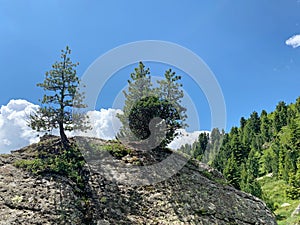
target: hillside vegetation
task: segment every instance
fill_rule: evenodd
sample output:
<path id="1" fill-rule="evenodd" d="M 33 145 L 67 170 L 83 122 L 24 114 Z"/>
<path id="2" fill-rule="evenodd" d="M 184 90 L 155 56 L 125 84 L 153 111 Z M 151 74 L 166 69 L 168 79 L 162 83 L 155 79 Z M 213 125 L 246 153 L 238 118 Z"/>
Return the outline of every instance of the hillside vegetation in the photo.
<path id="1" fill-rule="evenodd" d="M 266 201 L 267 205 L 276 213 L 278 221 L 284 220 L 282 224 L 290 224 L 286 219 L 290 217 L 292 212 L 300 202 L 300 96 L 296 102 L 288 105 L 282 101 L 278 103 L 275 110 L 269 113 L 264 110 L 260 113 L 252 112 L 249 118 L 240 118 L 240 127 L 232 127 L 229 133 L 221 132 L 215 128 L 210 135 L 201 133 L 198 139 L 193 145 L 182 146 L 181 151 L 189 154 L 196 158 L 204 161 L 223 173 L 228 182 L 236 188 L 252 194 Z M 291 205 L 281 210 L 280 205 L 289 201 Z M 267 174 L 272 175 L 272 178 L 259 179 Z M 296 219 L 294 217 L 293 221 L 300 221 L 300 218 Z"/>

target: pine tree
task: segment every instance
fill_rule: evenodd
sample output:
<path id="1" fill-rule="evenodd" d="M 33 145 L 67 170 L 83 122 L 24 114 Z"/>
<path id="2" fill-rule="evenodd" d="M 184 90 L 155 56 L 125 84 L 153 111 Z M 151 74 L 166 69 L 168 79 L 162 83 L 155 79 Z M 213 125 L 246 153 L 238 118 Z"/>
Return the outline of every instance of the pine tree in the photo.
<path id="1" fill-rule="evenodd" d="M 280 132 L 278 135 L 280 140 L 279 169 L 279 174 L 285 181 L 289 180 L 291 176 L 294 176 L 297 171 L 297 163 L 299 159 L 300 147 L 300 127 L 296 119 L 291 120 L 291 121 L 289 125 L 282 127 Z"/>
<path id="2" fill-rule="evenodd" d="M 240 138 L 242 144 L 246 151 L 250 151 L 251 147 L 252 141 L 254 134 L 253 130 L 251 128 L 249 120 L 248 119 L 244 127 L 244 128 L 241 133 Z"/>
<path id="3" fill-rule="evenodd" d="M 196 143 L 193 153 L 193 157 L 199 160 L 202 160 L 202 158 L 207 148 L 209 141 L 209 134 L 207 134 L 204 132 L 205 133 L 201 133 L 198 137 L 198 141 Z"/>
<path id="4" fill-rule="evenodd" d="M 260 185 L 255 178 L 249 169 L 247 168 L 248 166 L 244 164 L 242 164 L 241 168 L 240 187 L 242 191 L 249 193 L 257 197 L 261 198 L 262 196 L 262 190 Z"/>
<path id="5" fill-rule="evenodd" d="M 300 98 L 299 96 L 296 100 L 295 107 L 298 114 L 300 114 Z"/>
<path id="6" fill-rule="evenodd" d="M 206 163 L 210 165 L 214 162 L 213 161 L 219 152 L 221 147 L 224 135 L 224 131 L 221 133 L 218 128 L 213 128 L 213 129 L 208 137 L 209 137 L 209 141 L 208 143 L 202 159 L 202 162 Z"/>
<path id="7" fill-rule="evenodd" d="M 166 132 L 166 139 L 165 137 L 166 143 L 170 143 L 178 134 L 176 130 L 187 127 L 185 121 L 187 117 L 186 112 L 186 108 L 182 106 L 182 100 L 184 93 L 182 89 L 181 90 L 182 85 L 179 81 L 181 80 L 181 76 L 178 75 L 170 69 L 165 71 L 164 79 L 156 81 L 160 86 L 153 91 L 158 94 L 158 96 L 161 100 L 165 101 L 169 104 L 168 111 L 164 113 L 168 116 L 164 119 L 167 127 Z"/>
<path id="8" fill-rule="evenodd" d="M 298 160 L 297 165 L 297 170 L 294 181 L 294 186 L 298 188 L 300 188 L 300 160 Z"/>
<path id="9" fill-rule="evenodd" d="M 216 155 L 212 162 L 212 166 L 217 169 L 217 170 L 222 172 L 224 169 L 226 165 L 227 161 L 230 157 L 232 152 L 230 144 L 230 138 L 228 133 L 225 133 L 223 136 L 222 144 L 220 147 L 219 151 Z"/>
<path id="10" fill-rule="evenodd" d="M 287 178 L 287 174 L 285 168 L 285 160 L 286 150 L 280 145 L 279 144 L 278 159 L 278 178 L 286 180 Z"/>
<path id="11" fill-rule="evenodd" d="M 147 139 L 146 143 L 149 147 L 153 146 L 154 147 L 159 146 L 164 147 L 168 144 L 174 139 L 175 131 L 181 127 L 178 121 L 180 120 L 179 115 L 175 107 L 167 101 L 154 96 L 143 98 L 136 103 L 133 107 L 129 116 L 129 126 L 131 130 L 139 140 Z"/>
<path id="12" fill-rule="evenodd" d="M 262 198 L 262 193 L 263 195 L 262 189 L 260 185 L 256 179 L 250 174 L 248 174 L 248 190 L 247 192 L 259 198 Z"/>
<path id="13" fill-rule="evenodd" d="M 242 162 L 247 156 L 245 150 L 245 149 L 242 144 L 240 140 L 239 131 L 237 127 L 233 127 L 230 132 L 230 146 L 232 153 L 233 153 L 236 160 L 238 166 L 239 165 L 240 166 Z"/>
<path id="14" fill-rule="evenodd" d="M 179 151 L 188 155 L 191 155 L 192 153 L 192 148 L 190 144 L 186 143 L 186 144 L 181 146 L 179 150 Z"/>
<path id="15" fill-rule="evenodd" d="M 297 112 L 296 108 L 293 107 L 293 105 L 289 105 L 291 106 L 288 106 L 287 111 L 287 124 L 289 125 L 294 119 L 295 117 L 296 119 Z"/>
<path id="16" fill-rule="evenodd" d="M 154 94 L 151 88 L 152 86 L 149 67 L 146 69 L 143 63 L 139 61 L 139 65 L 136 69 L 135 67 L 135 72 L 130 75 L 131 80 L 128 80 L 128 84 L 129 86 L 127 91 L 123 91 L 125 98 L 125 103 L 122 114 L 117 114 L 117 116 L 120 120 L 123 126 L 121 127 L 120 132 L 117 136 L 120 137 L 131 140 L 137 140 L 137 139 L 130 130 L 129 123 L 129 116 L 134 105 L 140 100 L 148 96 L 154 95 Z"/>
<path id="17" fill-rule="evenodd" d="M 212 166 L 223 172 L 224 176 L 237 188 L 237 180 L 240 180 L 239 184 L 241 189 L 256 196 L 266 198 L 263 194 L 260 186 L 256 179 L 260 175 L 268 173 L 272 173 L 273 177 L 284 180 L 288 185 L 286 192 L 287 196 L 294 199 L 300 197 L 300 140 L 300 96 L 294 104 L 286 105 L 283 101 L 279 102 L 275 111 L 269 114 L 264 109 L 259 117 L 256 112 L 252 113 L 249 119 L 241 118 L 240 124 L 240 128 L 233 127 L 229 133 L 225 135 L 224 141 L 217 156 L 213 161 Z M 237 179 L 237 169 L 240 169 L 240 177 Z"/>
<path id="18" fill-rule="evenodd" d="M 272 144 L 270 147 L 264 150 L 260 160 L 261 167 L 260 169 L 262 174 L 273 173 L 274 178 L 275 177 L 277 177 L 278 171 L 278 154 L 276 154 L 276 148 L 279 148 L 275 146 L 277 145 Z"/>
<path id="19" fill-rule="evenodd" d="M 61 61 L 53 63 L 51 71 L 46 72 L 45 82 L 37 84 L 37 86 L 42 87 L 46 93 L 41 101 L 42 105 L 36 113 L 30 115 L 30 120 L 28 125 L 33 129 L 39 131 L 50 131 L 58 127 L 63 147 L 67 148 L 69 141 L 64 131 L 70 131 L 78 129 L 82 131 L 88 129 L 87 118 L 83 113 L 73 113 L 72 110 L 76 108 L 81 109 L 87 107 L 82 103 L 84 98 L 83 94 L 79 92 L 78 88 L 80 83 L 80 81 L 77 75 L 76 68 L 79 63 L 73 63 L 69 57 L 71 51 L 67 45 L 66 49 L 61 51 Z"/>
<path id="20" fill-rule="evenodd" d="M 239 186 L 240 180 L 240 172 L 239 167 L 233 153 L 232 153 L 230 157 L 227 162 L 225 167 L 223 173 L 229 184 L 233 185 L 235 188 L 240 189 L 240 184 Z"/>
<path id="21" fill-rule="evenodd" d="M 297 121 L 298 120 L 292 120 L 288 127 L 290 131 L 289 143 L 288 143 L 291 148 L 292 152 L 296 155 L 298 156 L 300 153 L 300 120 L 298 124 Z"/>
<path id="22" fill-rule="evenodd" d="M 287 125 L 287 107 L 285 102 L 281 101 L 280 101 L 276 107 L 276 109 L 274 113 L 274 122 L 273 120 L 275 131 L 278 133 L 283 126 Z"/>
<path id="23" fill-rule="evenodd" d="M 249 120 L 249 124 L 251 131 L 252 131 L 256 134 L 258 134 L 260 131 L 260 119 L 257 112 L 255 110 L 250 116 Z"/>
<path id="24" fill-rule="evenodd" d="M 272 157 L 271 164 L 273 176 L 278 178 L 279 170 L 279 163 L 280 159 L 279 161 L 280 144 L 278 143 L 278 139 L 275 139 L 271 145 L 270 147 L 271 153 L 271 159 Z"/>
<path id="25" fill-rule="evenodd" d="M 246 164 L 248 172 L 255 178 L 257 178 L 259 175 L 259 162 L 260 156 L 258 151 L 254 149 L 251 149 L 250 153 L 248 155 Z"/>
<path id="26" fill-rule="evenodd" d="M 249 192 L 248 185 L 248 173 L 245 163 L 242 163 L 241 167 L 240 180 L 240 186 L 241 190 L 245 192 Z"/>
<path id="27" fill-rule="evenodd" d="M 241 117 L 240 122 L 240 128 L 243 130 L 245 126 L 247 121 L 246 120 L 244 117 Z"/>
<path id="28" fill-rule="evenodd" d="M 182 85 L 178 81 L 182 78 L 170 69 L 165 72 L 165 75 L 163 80 L 158 81 L 159 87 L 153 89 L 149 69 L 145 69 L 144 63 L 140 62 L 138 68 L 135 68 L 135 72 L 131 74 L 131 80 L 128 80 L 129 86 L 127 91 L 124 91 L 125 99 L 125 104 L 123 110 L 123 114 L 118 114 L 117 116 L 121 121 L 123 126 L 121 127 L 120 132 L 117 136 L 129 141 L 135 141 L 146 140 L 156 144 L 157 139 L 162 139 L 162 133 L 164 137 L 161 143 L 161 146 L 165 146 L 169 143 L 176 137 L 178 129 L 186 126 L 184 122 L 186 118 L 186 109 L 180 104 L 183 97 Z M 150 125 L 156 131 L 152 132 L 149 128 Z M 151 138 L 149 139 L 151 133 Z"/>
<path id="29" fill-rule="evenodd" d="M 182 84 L 177 81 L 181 81 L 181 76 L 175 75 L 177 74 L 170 69 L 165 72 L 164 77 L 165 79 L 157 81 L 158 85 L 159 83 L 159 87 L 160 88 L 156 89 L 158 94 L 160 98 L 166 100 L 172 105 L 175 107 L 180 118 L 180 126 L 183 128 L 187 126 L 184 122 L 187 117 L 186 112 L 186 108 L 185 108 L 181 105 L 181 101 L 184 95 L 183 90 L 181 90 Z"/>
<path id="30" fill-rule="evenodd" d="M 263 110 L 260 117 L 261 119 L 260 130 L 262 137 L 263 141 L 265 142 L 269 142 L 271 139 L 271 123 L 269 119 L 268 118 L 267 112 L 264 110 Z"/>

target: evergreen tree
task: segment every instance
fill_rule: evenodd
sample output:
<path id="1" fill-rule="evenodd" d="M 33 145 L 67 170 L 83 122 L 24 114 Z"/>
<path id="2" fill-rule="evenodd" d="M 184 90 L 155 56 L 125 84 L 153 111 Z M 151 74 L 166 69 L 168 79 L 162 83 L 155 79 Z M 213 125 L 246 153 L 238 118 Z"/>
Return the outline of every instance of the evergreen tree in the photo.
<path id="1" fill-rule="evenodd" d="M 168 144 L 173 140 L 175 135 L 175 131 L 181 127 L 178 121 L 180 120 L 179 115 L 175 107 L 166 100 L 162 100 L 154 96 L 143 98 L 136 103 L 132 108 L 131 112 L 129 116 L 129 126 L 131 130 L 139 140 L 149 139 L 148 140 L 147 146 L 160 146 L 164 147 Z"/>
<path id="2" fill-rule="evenodd" d="M 255 135 L 251 127 L 249 120 L 248 119 L 244 128 L 241 133 L 240 138 L 242 144 L 245 149 L 246 152 L 249 152 L 251 148 L 252 140 L 253 139 Z"/>
<path id="3" fill-rule="evenodd" d="M 295 106 L 296 110 L 297 113 L 300 114 L 300 98 L 299 96 L 296 100 Z"/>
<path id="4" fill-rule="evenodd" d="M 212 164 L 212 163 L 216 156 L 219 152 L 221 147 L 224 135 L 224 132 L 221 133 L 218 128 L 214 128 L 209 136 L 209 140 L 208 144 L 204 153 L 204 156 L 202 160 L 205 163 L 210 164 L 208 165 Z"/>
<path id="5" fill-rule="evenodd" d="M 254 149 L 252 149 L 249 154 L 247 158 L 247 160 L 246 164 L 248 172 L 255 178 L 257 178 L 259 175 L 259 162 L 260 156 L 259 152 Z"/>
<path id="6" fill-rule="evenodd" d="M 274 127 L 276 132 L 278 133 L 283 126 L 287 125 L 287 107 L 285 103 L 286 102 L 280 101 L 276 107 L 276 109 L 274 113 Z"/>
<path id="7" fill-rule="evenodd" d="M 180 119 L 177 121 L 180 121 L 180 127 L 184 128 L 188 125 L 184 123 L 184 122 L 187 117 L 186 112 L 186 108 L 185 108 L 181 105 L 181 101 L 184 95 L 182 88 L 181 90 L 182 84 L 178 82 L 181 80 L 181 76 L 175 75 L 177 74 L 170 69 L 166 71 L 164 75 L 164 79 L 156 82 L 159 84 L 159 88 L 155 90 L 157 92 L 160 99 L 162 99 L 167 100 L 169 104 L 173 105 L 179 115 Z"/>
<path id="8" fill-rule="evenodd" d="M 297 165 L 297 170 L 294 180 L 294 185 L 293 183 L 294 187 L 299 188 L 300 188 L 300 160 L 298 160 Z"/>
<path id="9" fill-rule="evenodd" d="M 231 149 L 230 142 L 230 138 L 228 133 L 225 133 L 223 137 L 222 146 L 221 144 L 220 149 L 218 153 L 215 158 L 214 158 L 212 162 L 212 166 L 217 169 L 217 170 L 222 172 L 224 169 L 228 159 L 230 158 L 232 152 Z"/>
<path id="10" fill-rule="evenodd" d="M 243 164 L 242 164 L 241 168 L 240 187 L 242 191 L 249 193 L 257 197 L 261 198 L 262 196 L 262 190 L 260 185 L 256 180 L 252 173 L 251 174 L 251 170 L 248 169 L 248 166 L 250 163 L 251 162 L 247 162 L 247 163 L 248 165 Z"/>
<path id="11" fill-rule="evenodd" d="M 278 143 L 278 139 L 276 138 L 272 143 L 270 147 L 271 153 L 271 159 L 272 159 L 270 163 L 272 168 L 272 172 L 274 177 L 278 177 L 279 171 L 279 160 L 280 144 Z"/>
<path id="12" fill-rule="evenodd" d="M 155 95 L 151 89 L 152 85 L 151 81 L 150 72 L 149 68 L 145 69 L 144 63 L 140 62 L 139 61 L 139 65 L 136 69 L 135 67 L 135 72 L 130 75 L 131 80 L 128 80 L 128 84 L 129 86 L 127 91 L 123 91 L 125 98 L 125 103 L 122 114 L 117 114 L 117 116 L 120 120 L 123 126 L 121 127 L 120 132 L 117 136 L 120 137 L 131 140 L 136 140 L 136 139 L 130 130 L 129 123 L 129 116 L 131 112 L 132 108 L 137 102 L 143 98 L 150 96 L 154 96 Z"/>
<path id="13" fill-rule="evenodd" d="M 232 153 L 230 157 L 227 162 L 225 167 L 223 173 L 229 184 L 233 185 L 235 188 L 240 189 L 240 172 L 239 167 L 233 153 Z"/>
<path id="14" fill-rule="evenodd" d="M 188 155 L 191 155 L 192 153 L 192 148 L 190 144 L 186 143 L 186 144 L 181 146 L 179 150 L 179 151 Z"/>
<path id="15" fill-rule="evenodd" d="M 241 117 L 240 122 L 240 128 L 243 130 L 245 126 L 247 121 L 246 120 L 244 117 Z"/>
<path id="16" fill-rule="evenodd" d="M 207 148 L 209 140 L 209 134 L 207 134 L 204 132 L 199 135 L 198 140 L 196 143 L 196 145 L 193 151 L 193 157 L 199 160 L 202 160 L 202 158 Z"/>
<path id="17" fill-rule="evenodd" d="M 261 134 L 256 134 L 258 135 L 254 135 L 254 137 L 252 139 L 251 146 L 251 150 L 252 148 L 260 151 L 261 149 L 262 151 L 262 147 L 264 143 L 263 139 Z"/>
<path id="18" fill-rule="evenodd" d="M 293 106 L 295 105 L 290 105 L 287 109 L 287 124 L 289 125 L 293 121 L 297 114 L 297 112 L 295 108 Z"/>
<path id="19" fill-rule="evenodd" d="M 185 109 L 181 104 L 181 101 L 183 97 L 183 92 L 180 88 L 183 86 L 178 81 L 182 78 L 170 69 L 165 72 L 165 76 L 163 80 L 158 81 L 159 87 L 157 88 L 152 88 L 150 73 L 149 69 L 145 69 L 144 63 L 140 62 L 138 68 L 135 68 L 135 72 L 131 74 L 131 80 L 128 80 L 129 86 L 128 91 L 124 91 L 125 98 L 126 98 L 123 110 L 123 114 L 118 114 L 117 116 L 120 120 L 123 123 L 117 138 L 124 138 L 130 141 L 136 141 L 143 140 L 149 137 L 151 132 L 148 126 L 153 126 L 152 128 L 160 132 L 150 136 L 156 140 L 146 140 L 152 143 L 156 143 L 164 133 L 165 137 L 161 143 L 161 146 L 165 146 L 173 140 L 177 134 L 177 130 L 186 126 L 184 122 L 186 118 Z"/>
<path id="20" fill-rule="evenodd" d="M 254 111 L 250 116 L 249 121 L 249 127 L 254 134 L 258 134 L 260 131 L 260 119 L 257 112 Z"/>
<path id="21" fill-rule="evenodd" d="M 287 151 L 284 158 L 284 166 L 283 179 L 288 182 L 291 183 L 291 176 L 292 178 L 294 174 L 295 176 L 296 171 L 295 158 L 294 160 L 293 156 L 290 151 Z"/>
<path id="22" fill-rule="evenodd" d="M 287 174 L 285 168 L 285 162 L 286 151 L 280 144 L 279 148 L 278 159 L 278 178 L 283 178 L 281 179 L 287 180 Z"/>
<path id="23" fill-rule="evenodd" d="M 298 123 L 297 124 L 297 120 L 293 119 L 289 125 L 282 128 L 280 134 L 279 132 L 281 150 L 280 153 L 280 174 L 283 178 L 283 179 L 287 181 L 289 180 L 291 176 L 295 175 L 297 171 L 297 163 L 299 159 L 300 147 L 300 127 Z"/>
<path id="24" fill-rule="evenodd" d="M 75 108 L 79 109 L 87 107 L 82 103 L 84 98 L 83 94 L 78 92 L 79 83 L 80 83 L 76 70 L 78 63 L 73 63 L 69 57 L 71 51 L 67 45 L 66 49 L 61 51 L 61 62 L 55 62 L 52 66 L 52 70 L 46 73 L 45 81 L 36 85 L 42 87 L 46 93 L 41 101 L 42 105 L 35 114 L 30 115 L 30 120 L 28 125 L 33 129 L 39 131 L 50 131 L 53 129 L 58 128 L 63 146 L 67 149 L 69 141 L 64 131 L 71 131 L 76 129 L 83 130 L 81 131 L 88 129 L 87 118 L 84 114 L 80 113 L 75 114 L 72 110 Z"/>
<path id="25" fill-rule="evenodd" d="M 266 110 L 262 110 L 260 117 L 260 118 L 265 117 L 267 117 L 268 114 Z"/>
<path id="26" fill-rule="evenodd" d="M 300 120 L 298 123 L 298 120 L 292 120 L 288 127 L 290 131 L 290 135 L 288 143 L 291 148 L 291 151 L 296 154 L 295 155 L 299 156 L 300 154 Z"/>
<path id="27" fill-rule="evenodd" d="M 232 153 L 233 153 L 236 160 L 238 166 L 239 165 L 240 166 L 242 162 L 247 156 L 245 154 L 247 153 L 244 150 L 244 148 L 240 140 L 238 128 L 237 127 L 233 127 L 231 130 L 230 135 L 230 146 Z"/>
<path id="28" fill-rule="evenodd" d="M 240 187 L 242 191 L 247 192 L 249 193 L 248 186 L 248 173 L 245 163 L 242 163 L 241 167 L 240 180 Z"/>
<path id="29" fill-rule="evenodd" d="M 273 177 L 284 180 L 289 185 L 286 193 L 289 198 L 295 199 L 300 197 L 300 184 L 299 180 L 300 176 L 300 117 L 299 113 L 300 105 L 300 96 L 294 104 L 286 105 L 283 101 L 279 102 L 275 111 L 269 114 L 264 109 L 259 117 L 255 111 L 251 114 L 249 119 L 241 118 L 240 123 L 240 128 L 233 127 L 228 134 L 225 134 L 223 142 L 218 153 L 213 161 L 212 166 L 223 173 L 230 183 L 236 187 L 241 189 L 258 197 L 263 197 L 262 191 L 260 186 L 256 179 L 259 176 L 268 173 L 273 173 Z M 240 177 L 238 175 L 240 170 Z"/>
<path id="30" fill-rule="evenodd" d="M 277 177 L 278 171 L 278 152 L 279 146 L 273 143 L 272 144 L 269 148 L 268 148 L 263 151 L 263 155 L 261 156 L 260 163 L 261 167 L 260 170 L 262 174 L 274 173 L 272 174 L 274 175 L 272 176 Z"/>
<path id="31" fill-rule="evenodd" d="M 262 137 L 263 141 L 265 142 L 269 142 L 271 138 L 271 123 L 269 119 L 268 118 L 267 112 L 264 110 L 263 110 L 260 117 L 261 119 L 260 130 Z"/>
<path id="32" fill-rule="evenodd" d="M 261 187 L 257 180 L 250 174 L 248 172 L 248 185 L 246 186 L 248 186 L 247 190 L 248 188 L 247 192 L 259 198 L 262 198 L 262 194 L 263 194 Z"/>

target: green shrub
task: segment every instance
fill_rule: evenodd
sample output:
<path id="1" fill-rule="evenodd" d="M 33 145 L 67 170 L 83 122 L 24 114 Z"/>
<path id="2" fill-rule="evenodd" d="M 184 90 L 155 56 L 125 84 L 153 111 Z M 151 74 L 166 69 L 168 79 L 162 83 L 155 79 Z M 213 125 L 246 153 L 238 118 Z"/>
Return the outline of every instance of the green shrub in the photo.
<path id="1" fill-rule="evenodd" d="M 129 154 L 130 154 L 131 150 L 120 143 L 113 143 L 111 144 L 106 145 L 102 146 L 101 145 L 102 150 L 104 150 L 110 152 L 113 156 L 117 158 L 121 158 Z"/>
<path id="2" fill-rule="evenodd" d="M 130 149 L 122 144 L 118 141 L 110 141 L 105 145 L 98 145 L 93 143 L 89 143 L 89 146 L 92 151 L 91 154 L 102 153 L 100 152 L 106 151 L 116 158 L 120 159 L 125 156 L 131 153 L 131 149 Z"/>
<path id="3" fill-rule="evenodd" d="M 85 163 L 84 159 L 81 154 L 78 148 L 74 144 L 67 150 L 60 150 L 58 153 L 40 152 L 38 158 L 29 160 L 19 160 L 15 161 L 14 165 L 19 168 L 22 168 L 34 174 L 39 175 L 47 173 L 51 174 L 58 174 L 66 177 L 70 179 L 74 182 L 80 187 L 83 187 L 84 176 L 83 175 L 83 167 Z"/>
<path id="4" fill-rule="evenodd" d="M 293 186 L 289 186 L 285 191 L 286 197 L 290 199 L 295 200 L 300 198 L 300 188 L 295 187 Z"/>
<path id="5" fill-rule="evenodd" d="M 174 139 L 176 135 L 176 130 L 182 127 L 180 115 L 176 106 L 177 105 L 172 104 L 165 99 L 161 99 L 155 96 L 150 96 L 143 98 L 136 102 L 131 109 L 128 119 L 130 129 L 133 133 L 139 140 L 143 140 L 149 138 L 152 133 L 152 141 L 158 141 L 162 138 L 164 139 L 159 144 L 163 147 L 167 146 Z M 153 130 L 150 130 L 150 122 L 155 123 L 151 125 Z M 164 127 L 162 122 L 166 123 Z"/>
<path id="6" fill-rule="evenodd" d="M 46 166 L 42 160 L 38 158 L 39 159 L 25 160 L 16 160 L 14 163 L 14 165 L 18 168 L 23 168 L 30 171 L 31 172 L 35 174 L 39 174 L 38 173 L 45 170 Z"/>
<path id="7" fill-rule="evenodd" d="M 272 200 L 270 196 L 269 196 L 265 193 L 263 193 L 262 198 L 262 199 L 270 210 L 273 212 L 280 206 L 279 203 L 276 202 L 276 203 Z"/>

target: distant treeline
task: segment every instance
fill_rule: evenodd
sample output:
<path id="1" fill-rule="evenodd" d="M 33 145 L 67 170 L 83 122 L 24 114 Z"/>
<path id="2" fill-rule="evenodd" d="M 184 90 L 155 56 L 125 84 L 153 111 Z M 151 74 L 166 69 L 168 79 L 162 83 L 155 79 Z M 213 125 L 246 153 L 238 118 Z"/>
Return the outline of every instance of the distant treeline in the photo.
<path id="1" fill-rule="evenodd" d="M 209 164 L 224 174 L 229 183 L 236 188 L 257 196 L 263 198 L 263 194 L 260 186 L 256 178 L 271 173 L 274 178 L 285 180 L 290 187 L 285 191 L 288 198 L 295 199 L 300 198 L 300 96 L 296 102 L 288 105 L 284 102 L 280 101 L 273 112 L 268 113 L 264 110 L 259 114 L 254 111 L 249 118 L 240 118 L 240 127 L 232 127 L 229 133 L 220 132 L 218 129 L 213 129 L 210 135 L 206 133 L 200 134 L 198 140 L 191 145 L 182 146 L 181 151 Z"/>

